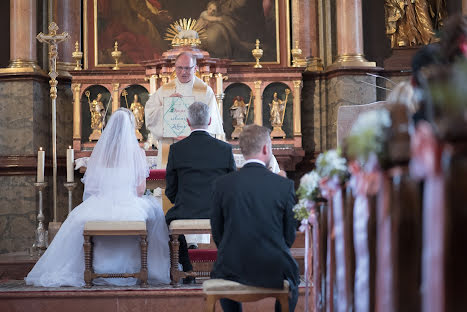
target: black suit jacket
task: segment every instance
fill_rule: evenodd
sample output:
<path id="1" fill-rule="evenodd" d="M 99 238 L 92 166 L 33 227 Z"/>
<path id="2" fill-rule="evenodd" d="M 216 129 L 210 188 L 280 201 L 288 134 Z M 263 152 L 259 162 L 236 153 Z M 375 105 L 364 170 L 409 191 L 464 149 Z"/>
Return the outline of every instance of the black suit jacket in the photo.
<path id="1" fill-rule="evenodd" d="M 235 164 L 232 152 L 232 148 L 229 144 L 214 138 L 204 131 L 194 131 L 186 138 L 178 142 L 171 145 L 169 153 L 166 171 L 166 187 L 165 194 L 174 205 L 166 214 L 166 219 L 169 224 L 171 220 L 180 219 L 205 219 L 209 218 L 210 212 L 210 203 L 213 181 L 220 176 L 224 175 L 235 170 Z"/>
<path id="2" fill-rule="evenodd" d="M 211 278 L 221 278 L 235 281 L 248 285 L 272 288 L 282 288 L 284 279 L 288 278 L 298 285 L 299 281 L 299 273 L 297 264 L 291 255 L 290 248 L 295 239 L 296 230 L 292 207 L 295 202 L 293 181 L 273 173 L 259 163 L 249 163 L 238 171 L 219 178 L 215 184 L 213 192 L 213 207 L 211 211 L 211 224 L 213 238 L 218 248 L 218 257 L 211 274 Z"/>

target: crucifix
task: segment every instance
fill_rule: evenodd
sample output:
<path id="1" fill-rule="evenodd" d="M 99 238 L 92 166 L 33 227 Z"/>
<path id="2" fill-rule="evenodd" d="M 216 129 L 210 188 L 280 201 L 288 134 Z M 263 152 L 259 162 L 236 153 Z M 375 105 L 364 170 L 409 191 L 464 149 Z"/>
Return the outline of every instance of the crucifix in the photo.
<path id="1" fill-rule="evenodd" d="M 57 48 L 57 44 L 70 38 L 70 36 L 66 31 L 61 34 L 56 34 L 59 28 L 55 22 L 51 22 L 48 27 L 49 34 L 43 34 L 41 31 L 36 37 L 39 42 L 48 44 L 49 46 L 48 52 L 49 62 L 49 72 L 48 74 L 51 79 L 49 82 L 50 86 L 50 95 L 52 102 L 52 125 L 53 169 L 53 210 L 54 214 L 53 223 L 57 222 L 57 165 L 56 134 L 56 109 L 57 87 L 58 82 L 56 79 L 58 75 L 56 68 L 57 57 L 58 55 Z"/>

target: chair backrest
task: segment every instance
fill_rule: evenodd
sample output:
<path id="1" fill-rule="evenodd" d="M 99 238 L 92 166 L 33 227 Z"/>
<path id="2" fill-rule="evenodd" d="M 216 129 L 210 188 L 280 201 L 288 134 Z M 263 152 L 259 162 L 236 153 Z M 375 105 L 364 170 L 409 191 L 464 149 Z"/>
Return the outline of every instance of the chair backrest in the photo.
<path id="1" fill-rule="evenodd" d="M 338 110 L 337 123 L 337 145 L 341 146 L 345 138 L 349 135 L 353 125 L 357 119 L 360 114 L 367 111 L 386 108 L 392 104 L 385 101 L 372 102 L 374 103 L 358 105 L 350 105 L 340 106 Z"/>

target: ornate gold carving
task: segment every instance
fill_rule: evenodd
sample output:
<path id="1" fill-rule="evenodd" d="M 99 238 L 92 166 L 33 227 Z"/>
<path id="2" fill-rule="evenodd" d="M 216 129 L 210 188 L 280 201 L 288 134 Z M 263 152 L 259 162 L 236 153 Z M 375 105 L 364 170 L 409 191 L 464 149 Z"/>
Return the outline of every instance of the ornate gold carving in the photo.
<path id="1" fill-rule="evenodd" d="M 428 1 L 426 0 L 385 0 L 386 32 L 391 41 L 391 47 L 399 47 L 420 45 L 424 45 L 428 44 L 434 40 L 434 28 L 441 26 L 446 13 L 446 5 L 445 0 Z M 435 27 L 433 27 L 432 17 L 435 21 Z"/>
<path id="2" fill-rule="evenodd" d="M 27 68 L 40 69 L 37 63 L 37 61 L 20 59 L 14 59 L 16 60 L 11 60 L 9 64 L 9 68 Z"/>
<path id="3" fill-rule="evenodd" d="M 295 41 L 295 46 L 292 50 L 291 48 L 291 54 L 293 58 L 292 65 L 292 67 L 301 67 L 303 63 L 303 59 L 301 59 L 302 54 L 302 50 L 299 47 L 299 40 Z"/>
<path id="4" fill-rule="evenodd" d="M 118 70 L 120 69 L 119 64 L 119 58 L 121 57 L 122 53 L 122 52 L 118 50 L 118 43 L 119 42 L 115 41 L 114 46 L 114 51 L 111 52 L 112 59 L 113 57 L 115 61 L 115 66 L 111 68 L 114 70 Z"/>
<path id="5" fill-rule="evenodd" d="M 83 52 L 80 52 L 79 49 L 79 43 L 77 40 L 75 43 L 75 50 L 72 54 L 72 58 L 75 60 L 76 64 L 76 65 L 74 68 L 74 70 L 82 70 L 81 64 L 81 60 L 83 56 Z"/>
<path id="6" fill-rule="evenodd" d="M 285 89 L 285 101 L 278 98 L 277 92 L 274 92 L 273 99 L 269 105 L 270 109 L 270 121 L 273 128 L 270 134 L 271 138 L 279 137 L 284 139 L 286 135 L 282 128 L 284 120 L 286 107 L 287 106 L 288 96 L 290 93 L 290 89 Z"/>
<path id="7" fill-rule="evenodd" d="M 301 95 L 301 88 L 303 84 L 302 80 L 294 80 L 293 83 L 294 88 L 293 93 L 293 122 L 294 136 L 300 136 L 301 134 L 301 105 L 300 101 Z"/>
<path id="8" fill-rule="evenodd" d="M 80 96 L 81 84 L 79 83 L 73 83 L 71 86 L 73 93 L 73 103 L 74 101 L 73 109 L 73 138 L 76 139 L 80 139 L 81 137 L 81 131 L 80 127 L 81 123 L 81 113 Z"/>
<path id="9" fill-rule="evenodd" d="M 169 26 L 167 30 L 165 40 L 171 41 L 172 47 L 185 46 L 198 47 L 201 43 L 201 39 L 206 39 L 205 30 L 203 24 L 198 22 L 194 19 L 188 18 L 190 19 L 183 18 Z"/>
<path id="10" fill-rule="evenodd" d="M 314 56 L 307 59 L 306 71 L 323 71 L 324 67 L 321 59 L 317 57 Z"/>
<path id="11" fill-rule="evenodd" d="M 113 90 L 112 99 L 112 112 L 115 112 L 120 106 L 120 101 L 119 103 L 120 98 L 119 95 L 120 83 L 112 83 L 112 92 Z"/>
<path id="12" fill-rule="evenodd" d="M 260 39 L 256 39 L 255 49 L 252 50 L 252 54 L 256 61 L 254 68 L 262 68 L 262 66 L 259 62 L 259 60 L 263 55 L 263 50 L 259 48 L 260 41 L 258 40 Z"/>
<path id="13" fill-rule="evenodd" d="M 134 94 L 134 99 L 130 107 L 130 109 L 133 113 L 135 117 L 135 123 L 136 121 L 135 128 L 135 132 L 137 139 L 141 141 L 143 138 L 142 133 L 141 135 L 140 129 L 142 128 L 144 121 L 144 115 L 145 111 L 144 110 L 144 106 L 139 102 L 139 98 L 137 94 Z"/>
<path id="14" fill-rule="evenodd" d="M 209 85 L 210 78 L 212 78 L 213 74 L 211 73 L 202 73 L 201 75 L 201 79 L 207 84 Z"/>
<path id="15" fill-rule="evenodd" d="M 230 108 L 230 112 L 232 117 L 232 125 L 234 126 L 234 130 L 231 135 L 232 139 L 238 138 L 243 129 L 243 128 L 247 121 L 251 105 L 253 94 L 251 91 L 249 102 L 245 104 L 243 97 L 239 96 L 235 96 L 233 104 Z"/>
<path id="16" fill-rule="evenodd" d="M 376 66 L 376 62 L 368 62 L 362 54 L 349 54 L 347 55 L 339 55 L 335 62 L 333 63 L 331 68 L 335 66 L 349 66 L 368 67 L 374 67 Z"/>
<path id="17" fill-rule="evenodd" d="M 89 137 L 89 141 L 98 140 L 100 136 L 105 123 L 104 119 L 105 115 L 105 109 L 103 104 L 101 100 L 103 95 L 99 92 L 97 96 L 91 103 L 90 96 L 90 92 L 86 90 L 85 94 L 88 99 L 89 106 L 91 117 L 91 128 L 93 131 Z"/>

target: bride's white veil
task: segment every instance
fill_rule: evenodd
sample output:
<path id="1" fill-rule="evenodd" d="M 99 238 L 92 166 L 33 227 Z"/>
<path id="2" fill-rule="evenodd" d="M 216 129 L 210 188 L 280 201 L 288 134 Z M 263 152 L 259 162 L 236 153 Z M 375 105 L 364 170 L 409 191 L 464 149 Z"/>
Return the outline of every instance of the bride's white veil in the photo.
<path id="1" fill-rule="evenodd" d="M 85 174 L 82 180 L 85 186 L 84 188 L 83 201 L 93 195 L 102 196 L 108 196 L 116 199 L 122 196 L 135 195 L 137 186 L 141 184 L 149 174 L 149 168 L 146 162 L 144 151 L 139 146 L 135 133 L 135 119 L 133 114 L 130 110 L 123 108 L 119 108 L 112 115 L 101 136 L 91 154 Z"/>

